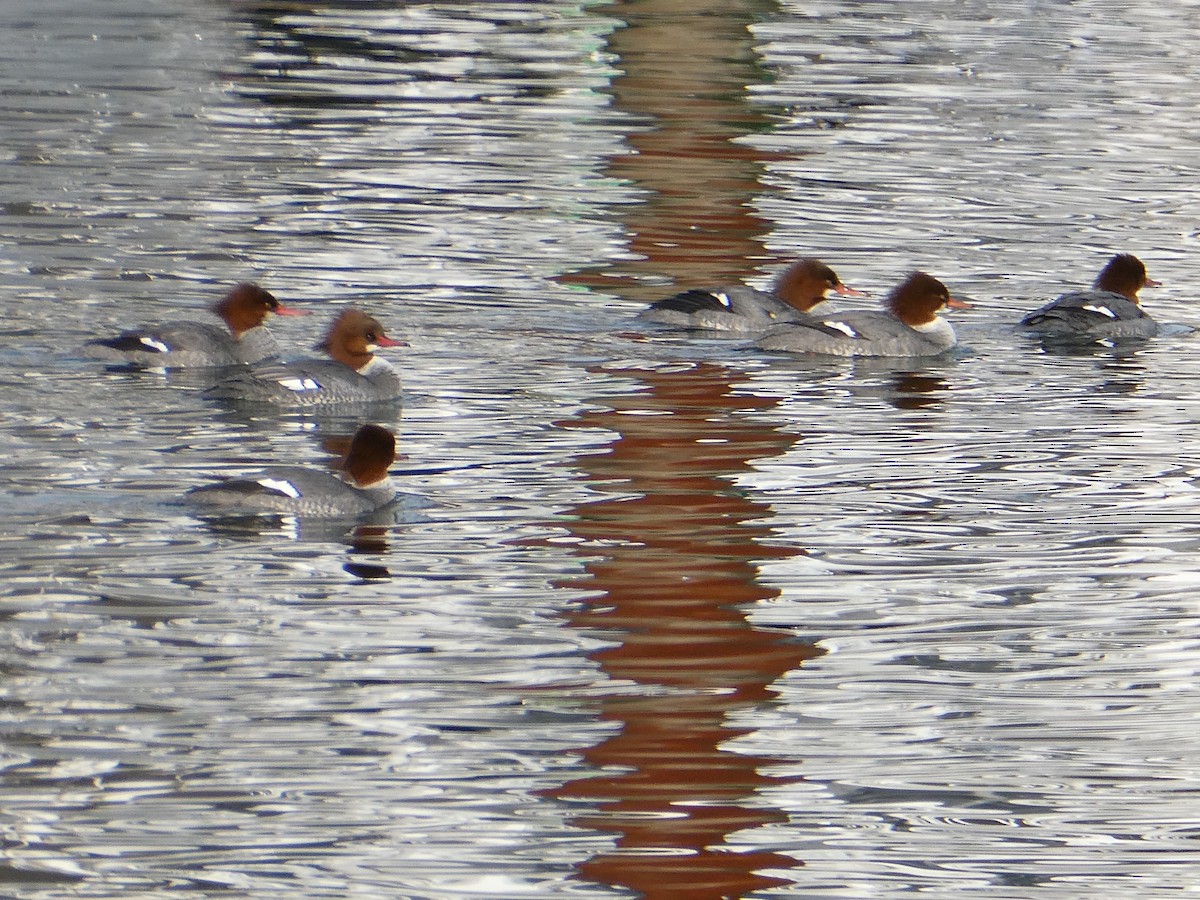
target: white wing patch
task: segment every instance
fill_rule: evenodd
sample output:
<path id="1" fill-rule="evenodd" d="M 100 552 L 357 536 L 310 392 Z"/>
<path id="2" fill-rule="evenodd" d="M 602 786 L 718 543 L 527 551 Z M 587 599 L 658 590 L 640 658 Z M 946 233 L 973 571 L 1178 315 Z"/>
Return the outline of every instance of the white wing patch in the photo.
<path id="1" fill-rule="evenodd" d="M 307 391 L 316 391 L 321 389 L 320 383 L 313 379 L 308 377 L 301 377 L 297 376 L 280 379 L 278 383 L 285 388 L 294 392 L 299 393 Z"/>
<path id="2" fill-rule="evenodd" d="M 860 335 L 850 326 L 844 322 L 833 320 L 826 320 L 821 323 L 826 326 L 842 332 L 852 338 L 856 338 Z"/>
<path id="3" fill-rule="evenodd" d="M 728 294 L 724 292 L 716 292 L 712 294 L 725 308 L 730 309 L 732 308 L 732 301 Z"/>
<path id="4" fill-rule="evenodd" d="M 299 490 L 290 482 L 283 480 L 268 478 L 257 479 L 257 483 L 270 490 L 276 491 L 294 499 L 298 499 L 301 495 Z"/>
<path id="5" fill-rule="evenodd" d="M 141 344 L 156 352 L 168 353 L 172 350 L 167 344 L 151 336 L 143 336 L 139 339 Z"/>
<path id="6" fill-rule="evenodd" d="M 1093 304 L 1083 304 L 1080 308 L 1084 310 L 1098 313 L 1113 319 L 1117 319 L 1118 318 L 1117 314 L 1107 307 Z"/>

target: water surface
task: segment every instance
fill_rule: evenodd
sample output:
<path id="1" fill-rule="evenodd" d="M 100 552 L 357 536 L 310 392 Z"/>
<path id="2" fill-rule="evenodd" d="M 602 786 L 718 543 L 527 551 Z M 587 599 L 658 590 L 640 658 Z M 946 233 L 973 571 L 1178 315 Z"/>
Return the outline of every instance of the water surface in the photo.
<path id="1" fill-rule="evenodd" d="M 2 771 L 5 894 L 24 899 L 234 892 L 243 897 L 890 896 L 1084 897 L 1184 893 L 1200 879 L 1192 724 L 1198 652 L 1194 325 L 1197 35 L 1187 4 L 1014 2 L 622 4 L 114 3 L 101 10 L 60 1 L 0 10 L 3 336 L 0 348 Z M 303 352 L 337 308 L 361 304 L 412 345 L 392 356 L 406 374 L 404 407 L 373 416 L 400 434 L 397 476 L 416 499 L 391 523 L 264 522 L 234 530 L 198 520 L 174 498 L 212 476 L 279 462 L 318 466 L 359 420 L 223 409 L 202 396 L 204 375 L 109 371 L 78 354 L 84 340 L 127 324 L 196 315 L 240 279 L 253 279 L 314 315 L 273 323 L 282 343 Z M 909 268 L 924 267 L 978 304 L 954 318 L 963 346 L 925 361 L 807 361 L 756 353 L 740 341 L 642 328 L 633 313 L 676 287 L 766 279 L 800 253 L 820 254 L 849 283 L 880 297 Z M 1114 251 L 1136 252 L 1165 286 L 1143 296 L 1167 333 L 1141 345 L 1055 351 L 1010 332 L 1022 310 L 1089 280 Z"/>

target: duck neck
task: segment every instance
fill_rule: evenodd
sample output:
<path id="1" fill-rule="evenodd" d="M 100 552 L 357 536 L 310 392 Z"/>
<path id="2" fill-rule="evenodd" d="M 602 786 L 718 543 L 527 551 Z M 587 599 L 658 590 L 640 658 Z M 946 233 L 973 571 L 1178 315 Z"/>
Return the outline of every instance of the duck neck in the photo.
<path id="1" fill-rule="evenodd" d="M 921 334 L 928 339 L 940 345 L 951 346 L 956 342 L 956 336 L 952 326 L 949 321 L 939 316 L 935 316 L 931 322 L 910 326 L 913 330 Z"/>
<path id="2" fill-rule="evenodd" d="M 367 362 L 356 370 L 360 375 L 376 382 L 399 378 L 398 372 L 390 362 L 378 356 L 371 356 Z"/>

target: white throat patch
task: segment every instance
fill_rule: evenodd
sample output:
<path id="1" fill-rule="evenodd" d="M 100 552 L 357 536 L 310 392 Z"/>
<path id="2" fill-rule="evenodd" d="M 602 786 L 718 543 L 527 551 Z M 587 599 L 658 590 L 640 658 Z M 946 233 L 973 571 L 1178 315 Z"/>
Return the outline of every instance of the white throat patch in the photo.
<path id="1" fill-rule="evenodd" d="M 948 348 L 954 345 L 957 339 L 953 328 L 949 321 L 940 317 L 935 317 L 934 321 L 920 325 L 912 326 L 913 330 L 919 333 L 936 345 Z"/>

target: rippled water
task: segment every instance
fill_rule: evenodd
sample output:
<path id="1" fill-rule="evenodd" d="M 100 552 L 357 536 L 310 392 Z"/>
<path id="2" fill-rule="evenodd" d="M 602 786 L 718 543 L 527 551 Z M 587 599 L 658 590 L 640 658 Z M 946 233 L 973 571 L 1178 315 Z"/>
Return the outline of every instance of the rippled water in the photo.
<path id="1" fill-rule="evenodd" d="M 51 3 L 0 5 L 3 343 L 0 347 L 0 647 L 1 894 L 23 899 L 231 892 L 247 897 L 803 896 L 1084 897 L 1186 893 L 1200 883 L 1194 742 L 1198 564 L 1195 315 L 1197 4 L 1088 2 L 622 3 Z M 203 398 L 204 375 L 110 372 L 77 352 L 84 340 L 120 326 L 198 312 L 235 281 L 252 278 L 315 315 L 272 325 L 284 345 L 306 349 L 335 309 L 359 303 L 404 338 L 405 407 L 380 417 L 401 435 L 396 473 L 411 496 L 398 522 L 328 523 L 268 520 L 233 529 L 196 520 L 174 498 L 212 475 L 283 461 L 319 466 L 358 419 L 229 411 Z M 963 346 L 934 361 L 806 361 L 757 353 L 732 340 L 641 328 L 632 314 L 676 286 L 762 280 L 801 252 L 822 255 L 848 283 L 880 295 L 908 268 L 925 267 L 978 305 L 954 316 Z M 1167 333 L 1141 345 L 1057 351 L 1013 335 L 1009 324 L 1046 297 L 1089 281 L 1112 251 L 1136 252 L 1165 286 L 1143 296 Z"/>

